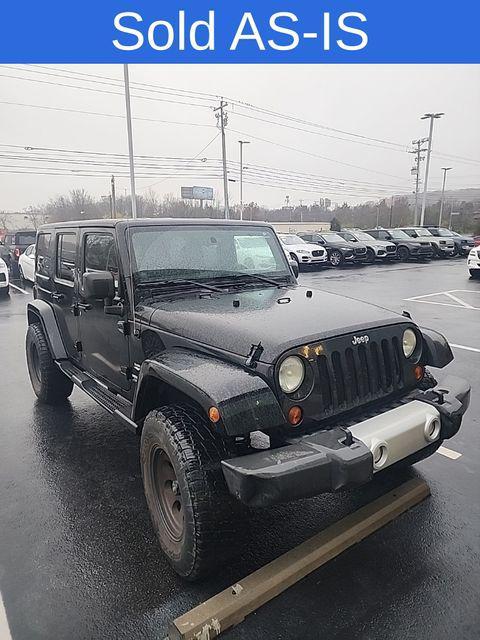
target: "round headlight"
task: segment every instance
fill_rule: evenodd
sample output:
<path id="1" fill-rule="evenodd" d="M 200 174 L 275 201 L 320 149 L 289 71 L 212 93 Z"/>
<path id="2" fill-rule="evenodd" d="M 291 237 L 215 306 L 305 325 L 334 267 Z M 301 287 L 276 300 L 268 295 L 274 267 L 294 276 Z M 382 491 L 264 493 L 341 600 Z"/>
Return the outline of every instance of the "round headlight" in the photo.
<path id="1" fill-rule="evenodd" d="M 402 341 L 403 351 L 406 358 L 411 357 L 415 350 L 417 343 L 417 339 L 415 333 L 412 329 L 406 329 L 404 332 Z"/>
<path id="2" fill-rule="evenodd" d="M 292 393 L 299 389 L 303 382 L 305 375 L 305 367 L 301 359 L 296 356 L 289 356 L 281 363 L 278 376 L 279 378 L 279 384 L 283 392 L 288 393 Z"/>

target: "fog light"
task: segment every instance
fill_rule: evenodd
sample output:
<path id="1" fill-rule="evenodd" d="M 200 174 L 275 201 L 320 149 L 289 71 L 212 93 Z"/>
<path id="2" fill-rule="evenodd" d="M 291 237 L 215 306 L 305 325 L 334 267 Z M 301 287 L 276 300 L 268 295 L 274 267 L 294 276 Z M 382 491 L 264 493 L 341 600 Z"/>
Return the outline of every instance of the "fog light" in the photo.
<path id="1" fill-rule="evenodd" d="M 217 407 L 213 406 L 209 408 L 208 414 L 209 418 L 212 423 L 216 423 L 219 422 L 220 418 L 220 413 Z"/>
<path id="2" fill-rule="evenodd" d="M 430 442 L 437 440 L 440 434 L 441 427 L 441 423 L 439 419 L 435 417 L 428 422 L 425 426 L 424 432 L 426 440 Z"/>
<path id="3" fill-rule="evenodd" d="M 424 375 L 424 368 L 422 365 L 418 365 L 414 367 L 414 375 L 416 380 L 419 381 L 423 379 Z"/>
<path id="4" fill-rule="evenodd" d="M 379 444 L 373 451 L 373 461 L 375 469 L 381 468 L 385 463 L 387 459 L 387 448 L 384 444 Z"/>
<path id="5" fill-rule="evenodd" d="M 303 417 L 303 413 L 301 407 L 297 406 L 294 406 L 289 409 L 288 414 L 288 421 L 294 426 L 296 426 L 301 423 Z"/>

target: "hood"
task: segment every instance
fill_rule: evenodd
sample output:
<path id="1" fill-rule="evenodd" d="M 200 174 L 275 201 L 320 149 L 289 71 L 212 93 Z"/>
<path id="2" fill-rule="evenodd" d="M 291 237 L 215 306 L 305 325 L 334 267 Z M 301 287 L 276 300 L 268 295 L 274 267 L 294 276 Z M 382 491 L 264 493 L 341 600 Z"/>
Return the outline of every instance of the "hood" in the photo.
<path id="1" fill-rule="evenodd" d="M 380 307 L 335 294 L 314 290 L 311 297 L 306 297 L 307 288 L 295 284 L 281 289 L 269 288 L 222 294 L 213 294 L 207 297 L 189 296 L 159 300 L 145 309 L 144 317 L 150 316 L 151 326 L 202 344 L 247 357 L 252 345 L 261 342 L 264 349 L 261 358 L 262 362 L 271 363 L 287 349 L 350 332 L 361 331 L 374 327 L 405 322 L 405 317 Z M 238 306 L 233 306 L 233 300 L 238 301 Z"/>
<path id="2" fill-rule="evenodd" d="M 313 243 L 301 243 L 297 244 L 282 245 L 287 252 L 292 251 L 306 251 L 304 250 L 311 251 L 322 249 L 324 248 L 320 245 L 318 245 Z"/>

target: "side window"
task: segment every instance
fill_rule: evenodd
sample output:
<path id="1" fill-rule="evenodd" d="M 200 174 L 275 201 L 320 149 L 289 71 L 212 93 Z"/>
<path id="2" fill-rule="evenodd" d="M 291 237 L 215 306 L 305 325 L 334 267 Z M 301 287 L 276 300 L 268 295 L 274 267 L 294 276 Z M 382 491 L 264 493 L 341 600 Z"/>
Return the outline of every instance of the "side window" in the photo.
<path id="1" fill-rule="evenodd" d="M 51 234 L 43 233 L 39 233 L 37 241 L 35 259 L 35 267 L 36 273 L 46 277 L 51 277 L 52 263 L 50 252 L 50 248 Z"/>
<path id="2" fill-rule="evenodd" d="M 115 274 L 118 274 L 118 267 L 116 250 L 113 236 L 108 233 L 93 233 L 85 235 L 84 250 L 84 268 L 86 272 L 99 271 L 109 271 Z"/>
<path id="3" fill-rule="evenodd" d="M 60 233 L 57 238 L 56 277 L 63 280 L 73 282 L 74 280 L 74 271 L 76 259 L 76 238 L 75 234 L 69 233 Z"/>

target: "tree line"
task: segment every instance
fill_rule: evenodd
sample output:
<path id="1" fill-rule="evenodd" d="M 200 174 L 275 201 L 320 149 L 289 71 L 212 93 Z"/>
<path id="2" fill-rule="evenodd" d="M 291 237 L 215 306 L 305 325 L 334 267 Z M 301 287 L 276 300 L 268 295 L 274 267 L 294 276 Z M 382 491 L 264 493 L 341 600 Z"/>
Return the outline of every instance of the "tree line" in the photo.
<path id="1" fill-rule="evenodd" d="M 311 222 L 313 230 L 316 222 L 333 222 L 332 227 L 364 228 L 405 226 L 413 224 L 414 210 L 407 197 L 395 197 L 353 205 L 345 203 L 328 209 L 317 204 L 277 208 L 267 208 L 252 202 L 244 205 L 243 220 L 275 222 Z M 26 226 L 35 228 L 47 222 L 73 221 L 80 219 L 108 218 L 112 216 L 112 203 L 109 197 L 95 198 L 84 189 L 76 189 L 54 198 L 43 204 L 29 207 L 23 211 Z M 137 217 L 208 218 L 220 219 L 224 217 L 223 208 L 212 203 L 199 203 L 195 201 L 178 199 L 169 194 L 160 199 L 152 190 L 145 194 L 137 196 Z M 480 222 L 477 218 L 480 211 L 480 196 L 478 200 L 451 202 L 444 209 L 442 225 L 449 226 L 451 209 L 457 214 L 452 217 L 452 228 L 457 231 L 471 233 L 480 233 Z M 119 196 L 116 201 L 116 217 L 127 218 L 131 216 L 131 201 L 129 196 Z M 440 201 L 429 204 L 426 210 L 425 224 L 438 224 Z M 231 208 L 231 218 L 240 219 L 240 208 L 236 206 Z M 8 228 L 8 217 L 0 213 L 0 227 Z"/>

